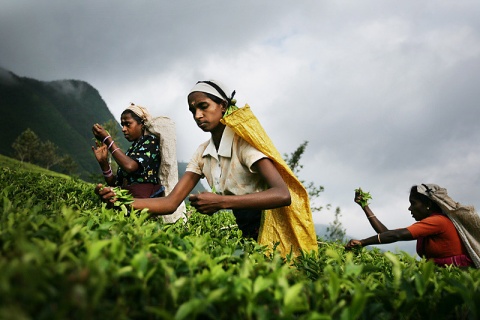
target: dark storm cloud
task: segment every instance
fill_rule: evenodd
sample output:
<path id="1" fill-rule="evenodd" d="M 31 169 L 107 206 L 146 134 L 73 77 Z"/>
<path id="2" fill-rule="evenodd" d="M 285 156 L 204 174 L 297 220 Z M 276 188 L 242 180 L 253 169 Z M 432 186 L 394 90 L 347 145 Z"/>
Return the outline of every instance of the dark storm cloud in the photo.
<path id="1" fill-rule="evenodd" d="M 1 16 L 2 44 L 1 50 L 2 63 L 5 67 L 16 66 L 15 72 L 52 80 L 59 76 L 63 78 L 76 77 L 92 77 L 97 74 L 105 74 L 111 77 L 128 76 L 134 74 L 158 72 L 165 68 L 174 61 L 195 57 L 200 60 L 202 56 L 215 52 L 223 52 L 227 55 L 241 49 L 244 42 L 255 41 L 265 31 L 253 23 L 256 19 L 263 18 L 261 13 L 268 10 L 271 27 L 277 25 L 276 6 L 256 4 L 253 11 L 250 1 L 229 4 L 212 1 L 181 1 L 177 2 L 165 1 L 118 2 L 106 1 L 18 1 L 3 8 Z"/>

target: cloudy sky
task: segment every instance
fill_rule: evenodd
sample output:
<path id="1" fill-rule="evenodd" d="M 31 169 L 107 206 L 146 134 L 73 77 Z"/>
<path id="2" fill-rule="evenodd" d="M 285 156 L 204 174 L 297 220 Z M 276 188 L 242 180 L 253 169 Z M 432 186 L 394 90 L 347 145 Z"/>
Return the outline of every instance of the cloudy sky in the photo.
<path id="1" fill-rule="evenodd" d="M 300 179 L 324 186 L 325 190 L 318 202 L 341 208 L 341 220 L 349 235 L 361 238 L 374 234 L 360 208 L 353 203 L 354 188 L 361 187 L 373 195 L 372 209 L 389 228 L 405 227 L 414 222 L 408 211 L 408 191 L 412 184 L 436 183 L 447 188 L 455 200 L 479 207 L 480 159 L 480 85 L 480 7 L 477 1 L 282 1 L 230 1 L 196 0 L 160 1 L 0 0 L 0 66 L 18 75 L 46 81 L 69 79 L 85 80 L 97 89 L 116 118 L 131 101 L 146 106 L 155 115 L 165 115 L 174 119 L 177 125 L 178 159 L 187 162 L 197 145 L 210 137 L 196 127 L 187 109 L 186 95 L 197 80 L 218 79 L 237 92 L 238 106 L 248 103 L 282 154 L 293 152 L 304 140 L 309 142 L 302 160 L 304 166 L 299 175 Z M 333 210 L 314 213 L 314 222 L 327 224 L 333 221 Z"/>

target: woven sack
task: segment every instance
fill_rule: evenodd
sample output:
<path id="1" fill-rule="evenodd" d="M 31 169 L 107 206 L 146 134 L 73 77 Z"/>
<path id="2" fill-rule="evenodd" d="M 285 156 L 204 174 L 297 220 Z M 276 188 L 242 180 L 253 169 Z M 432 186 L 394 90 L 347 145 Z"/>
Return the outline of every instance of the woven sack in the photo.
<path id="1" fill-rule="evenodd" d="M 176 134 L 174 121 L 167 117 L 163 116 L 152 118 L 149 122 L 148 130 L 153 134 L 159 137 L 161 160 L 159 172 L 159 178 L 161 183 L 165 188 L 165 195 L 168 195 L 174 188 L 178 181 L 178 164 L 176 154 Z M 187 217 L 185 213 L 186 211 L 185 204 L 183 201 L 173 214 L 162 216 L 163 221 L 167 223 L 173 223 L 182 218 L 186 221 Z"/>

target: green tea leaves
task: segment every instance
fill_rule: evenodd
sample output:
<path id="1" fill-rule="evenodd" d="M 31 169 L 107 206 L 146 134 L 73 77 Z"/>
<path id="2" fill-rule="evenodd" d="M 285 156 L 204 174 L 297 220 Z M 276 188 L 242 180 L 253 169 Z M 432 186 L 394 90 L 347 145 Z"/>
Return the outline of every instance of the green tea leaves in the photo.
<path id="1" fill-rule="evenodd" d="M 286 260 L 277 255 L 267 257 L 265 248 L 252 239 L 243 239 L 231 212 L 221 211 L 212 216 L 199 214 L 189 207 L 191 214 L 188 220 L 166 225 L 158 219 L 149 219 L 147 212 L 141 211 L 127 218 L 100 202 L 92 184 L 0 169 L 0 298 L 0 318 L 11 318 L 15 312 L 21 318 L 62 319 L 76 318 L 81 319 L 247 319 L 446 319 L 477 319 L 480 314 L 478 303 L 480 295 L 480 269 L 443 268 L 403 253 L 382 252 L 377 248 L 346 252 L 342 243 L 319 241 L 319 252 L 303 254 L 293 260 Z M 117 189 L 117 201 L 120 206 L 130 205 L 132 198 L 126 191 Z"/>
<path id="2" fill-rule="evenodd" d="M 238 107 L 234 105 L 230 105 L 227 109 L 224 115 L 222 116 L 225 117 L 226 117 L 235 111 L 239 109 Z"/>
<path id="3" fill-rule="evenodd" d="M 355 201 L 360 204 L 362 208 L 366 207 L 369 203 L 369 199 L 370 201 L 372 198 L 369 192 L 364 192 L 361 188 L 357 188 L 356 190 L 355 188 Z"/>

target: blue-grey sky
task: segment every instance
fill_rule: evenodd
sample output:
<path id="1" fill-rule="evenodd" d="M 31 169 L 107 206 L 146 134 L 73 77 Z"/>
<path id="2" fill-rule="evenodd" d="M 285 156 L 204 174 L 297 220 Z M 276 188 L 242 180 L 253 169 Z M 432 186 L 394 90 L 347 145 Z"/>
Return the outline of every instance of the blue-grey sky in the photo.
<path id="1" fill-rule="evenodd" d="M 119 118 L 121 111 L 131 102 L 146 106 L 153 114 L 170 116 L 177 124 L 178 159 L 187 162 L 197 145 L 210 137 L 195 126 L 186 106 L 187 93 L 197 80 L 218 79 L 235 91 L 240 105 L 249 104 L 282 154 L 293 152 L 304 140 L 309 142 L 302 160 L 300 179 L 324 186 L 325 190 L 319 202 L 341 208 L 341 220 L 349 235 L 362 238 L 374 233 L 360 209 L 353 202 L 353 190 L 359 186 L 373 194 L 372 209 L 389 228 L 400 228 L 414 223 L 408 209 L 408 192 L 412 184 L 436 183 L 447 188 L 454 200 L 480 206 L 479 188 L 480 176 L 480 107 L 480 7 L 477 1 L 296 1 L 185 1 L 124 1 L 0 0 L 0 66 L 21 76 L 44 80 L 78 79 L 88 82 L 97 89 L 114 115 Z M 313 214 L 315 222 L 327 224 L 333 220 L 333 210 Z"/>

